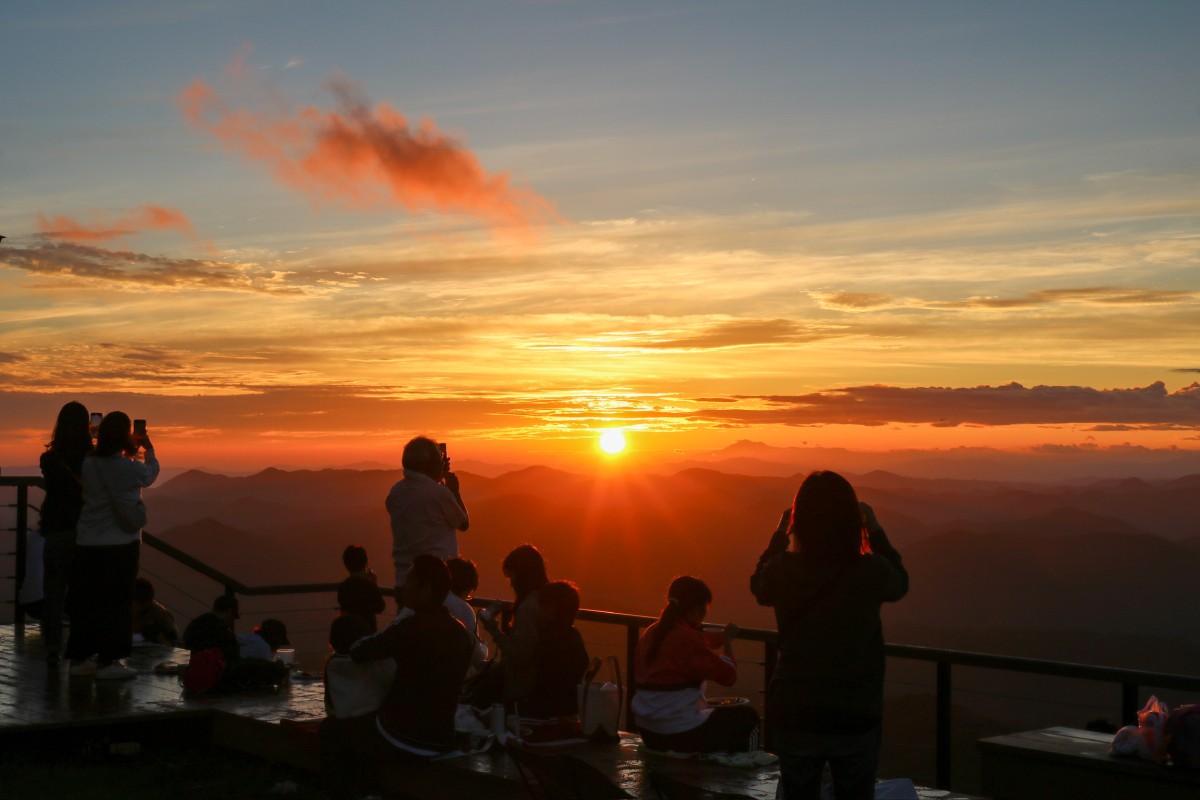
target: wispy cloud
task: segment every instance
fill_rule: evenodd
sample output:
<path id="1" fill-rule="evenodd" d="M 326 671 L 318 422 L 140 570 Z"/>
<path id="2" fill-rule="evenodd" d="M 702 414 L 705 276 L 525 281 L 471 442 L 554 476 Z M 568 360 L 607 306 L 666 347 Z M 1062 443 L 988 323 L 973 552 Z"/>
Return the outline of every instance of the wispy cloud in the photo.
<path id="1" fill-rule="evenodd" d="M 372 107 L 363 89 L 342 76 L 333 76 L 325 86 L 334 97 L 334 108 L 290 107 L 259 84 L 245 65 L 246 51 L 227 67 L 227 85 L 220 91 L 199 77 L 177 98 L 187 122 L 253 162 L 264 164 L 281 184 L 304 193 L 317 202 L 340 202 L 356 207 L 396 206 L 410 211 L 459 212 L 470 214 L 497 228 L 527 232 L 557 217 L 551 204 L 532 190 L 514 185 L 506 173 L 487 173 L 477 158 L 461 141 L 439 130 L 430 118 L 413 123 L 386 102 Z"/>
<path id="2" fill-rule="evenodd" d="M 111 217 L 107 214 L 95 213 L 91 222 L 84 223 L 65 215 L 59 215 L 49 218 L 38 212 L 38 228 L 44 237 L 76 242 L 98 242 L 124 238 L 148 231 L 174 230 L 194 239 L 196 235 L 192 224 L 185 214 L 177 209 L 151 204 L 145 204 L 139 208 Z"/>
<path id="3" fill-rule="evenodd" d="M 128 287 L 169 288 L 197 288 L 289 294 L 302 293 L 302 289 L 288 284 L 280 273 L 253 264 L 233 265 L 211 260 L 170 258 L 131 251 L 116 251 L 80 244 L 46 242 L 35 247 L 21 249 L 13 248 L 0 251 L 0 264 L 32 274 L 120 284 Z"/>
<path id="4" fill-rule="evenodd" d="M 1192 303 L 1200 301 L 1200 292 L 1192 291 L 1110 287 L 1086 287 L 1080 288 L 1043 290 L 1016 297 L 1005 298 L 993 297 L 974 297 L 966 300 L 937 303 L 937 307 L 976 309 L 1011 309 L 1034 308 L 1052 305 L 1075 303 L 1118 306 Z"/>

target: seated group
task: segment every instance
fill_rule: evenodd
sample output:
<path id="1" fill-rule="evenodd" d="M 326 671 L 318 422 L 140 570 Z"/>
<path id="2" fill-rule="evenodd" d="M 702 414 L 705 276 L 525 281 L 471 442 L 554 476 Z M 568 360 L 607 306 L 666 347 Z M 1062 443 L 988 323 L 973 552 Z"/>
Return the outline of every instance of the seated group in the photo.
<path id="1" fill-rule="evenodd" d="M 368 773 L 371 763 L 425 760 L 458 748 L 454 719 L 461 703 L 485 714 L 499 703 L 542 743 L 579 740 L 579 688 L 590 661 L 574 622 L 580 603 L 578 590 L 568 581 L 550 581 L 542 555 L 533 545 L 521 545 L 506 556 L 502 568 L 515 594 L 511 607 L 491 606 L 477 616 L 498 648 L 497 658 L 487 662 L 487 646 L 477 637 L 477 618 L 468 601 L 478 584 L 478 572 L 470 561 L 425 555 L 415 557 L 403 584 L 400 615 L 380 631 L 372 633 L 383 600 L 361 590 L 345 591 L 349 583 L 366 575 L 365 557 L 346 560 L 351 574 L 338 597 L 363 601 L 355 614 L 344 604 L 330 631 L 331 654 L 325 669 L 327 719 L 320 725 L 322 760 L 326 770 L 348 777 Z M 672 582 L 661 617 L 643 633 L 636 650 L 634 720 L 647 749 L 685 753 L 757 750 L 759 717 L 750 705 L 710 707 L 701 692 L 704 680 L 732 686 L 737 676 L 731 641 L 736 628 L 706 633 L 701 627 L 713 597 L 707 586 L 697 578 L 681 577 Z"/>
<path id="2" fill-rule="evenodd" d="M 329 640 L 333 652 L 324 667 L 326 718 L 318 728 L 323 770 L 343 789 L 370 779 L 380 763 L 423 761 L 459 748 L 455 717 L 461 703 L 487 715 L 499 704 L 506 718 L 515 713 L 545 743 L 579 740 L 579 687 L 589 667 L 589 658 L 574 621 L 580 606 L 579 591 L 568 581 L 549 581 L 544 559 L 536 547 L 526 544 L 511 550 L 501 565 L 515 595 L 510 608 L 496 604 L 477 616 L 468 601 L 479 583 L 473 562 L 427 555 L 415 557 L 404 581 L 396 618 L 377 632 L 376 615 L 386 608 L 362 547 L 348 546 L 342 558 L 350 576 L 338 587 L 340 614 L 331 624 Z M 672 581 L 660 618 L 646 629 L 636 646 L 634 721 L 647 749 L 680 753 L 757 750 L 759 717 L 750 705 L 710 707 L 702 692 L 707 679 L 729 687 L 738 678 L 732 647 L 735 625 L 718 632 L 701 629 L 713 595 L 700 579 L 684 576 Z M 212 611 L 192 621 L 184 635 L 185 645 L 194 652 L 219 647 L 227 667 L 216 689 L 246 685 L 246 668 L 288 642 L 286 630 L 278 620 L 266 620 L 253 634 L 233 635 L 232 622 L 238 613 L 236 598 L 221 596 Z M 497 657 L 488 662 L 488 647 L 477 634 L 480 621 L 497 647 Z M 247 651 L 251 637 L 262 640 L 263 652 Z"/>

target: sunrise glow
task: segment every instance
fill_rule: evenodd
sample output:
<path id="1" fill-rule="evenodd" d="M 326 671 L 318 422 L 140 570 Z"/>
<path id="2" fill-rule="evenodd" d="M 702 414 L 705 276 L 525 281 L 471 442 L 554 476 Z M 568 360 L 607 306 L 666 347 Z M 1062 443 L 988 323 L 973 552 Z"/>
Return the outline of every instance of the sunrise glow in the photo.
<path id="1" fill-rule="evenodd" d="M 601 450 L 610 455 L 615 455 L 620 453 L 625 449 L 627 444 L 625 435 L 623 431 L 619 429 L 612 429 L 603 432 L 599 439 L 599 446 Z"/>
<path id="2" fill-rule="evenodd" d="M 599 425 L 638 430 L 636 456 L 688 464 L 743 442 L 877 452 L 976 448 L 1041 456 L 1062 450 L 1106 458 L 1200 450 L 1200 208 L 1194 97 L 1200 5 L 1113 6 L 1097 17 L 1090 3 L 916 4 L 898 12 L 856 0 L 819 7 L 768 1 L 750 15 L 738 4 L 480 3 L 469 27 L 445 4 L 373 4 L 353 19 L 323 4 L 192 4 L 169 14 L 142 0 L 113 15 L 86 3 L 26 4 L 6 14 L 0 68 L 11 81 L 0 209 L 0 468 L 32 465 L 64 400 L 148 419 L 175 465 L 260 467 L 398 462 L 397 444 L 420 432 L 454 443 L 455 464 L 595 463 Z M 108 47 L 97 50 L 89 32 L 103 24 Z M 137 66 L 124 55 L 154 41 Z"/>

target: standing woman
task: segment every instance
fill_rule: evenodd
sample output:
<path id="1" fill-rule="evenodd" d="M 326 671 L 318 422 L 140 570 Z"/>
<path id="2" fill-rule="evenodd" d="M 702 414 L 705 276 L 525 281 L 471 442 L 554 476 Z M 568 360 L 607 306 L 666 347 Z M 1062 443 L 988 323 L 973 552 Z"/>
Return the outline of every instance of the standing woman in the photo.
<path id="1" fill-rule="evenodd" d="M 92 449 L 88 410 L 80 402 L 67 402 L 60 410 L 50 441 L 40 458 L 40 469 L 44 480 L 45 494 L 41 508 L 40 533 L 45 540 L 44 549 L 43 609 L 40 627 L 48 666 L 55 669 L 60 663 L 62 640 L 62 623 L 72 556 L 75 546 L 77 525 L 83 505 L 82 490 L 82 468 L 85 457 Z"/>
<path id="2" fill-rule="evenodd" d="M 773 747 L 781 759 L 780 796 L 786 800 L 817 800 L 824 764 L 830 765 L 836 800 L 868 800 L 873 797 L 880 746 L 885 661 L 880 605 L 903 598 L 908 588 L 908 575 L 868 504 L 859 503 L 851 485 L 836 472 L 820 471 L 808 475 L 796 494 L 789 525 L 779 527 L 759 561 L 750 585 L 760 604 L 774 606 L 779 638 L 779 660 L 768 689 L 768 715 Z"/>
<path id="3" fill-rule="evenodd" d="M 77 677 L 94 674 L 97 679 L 120 679 L 136 677 L 136 673 L 119 661 L 131 653 L 132 599 L 134 581 L 137 575 L 141 532 L 145 519 L 140 490 L 151 485 L 159 474 L 159 464 L 148 436 L 141 433 L 135 441 L 129 416 L 121 412 L 111 412 L 102 419 L 95 449 L 83 464 L 83 507 L 77 530 L 77 543 L 70 581 L 72 625 L 66 653 L 71 660 L 70 674 Z M 134 459 L 140 447 L 144 447 L 144 461 Z"/>

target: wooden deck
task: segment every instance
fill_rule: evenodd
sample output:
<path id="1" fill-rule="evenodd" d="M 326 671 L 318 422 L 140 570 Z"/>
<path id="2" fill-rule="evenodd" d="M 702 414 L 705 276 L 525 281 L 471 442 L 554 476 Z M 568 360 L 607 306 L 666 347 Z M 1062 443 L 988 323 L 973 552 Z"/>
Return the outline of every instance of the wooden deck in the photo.
<path id="1" fill-rule="evenodd" d="M 1103 797 L 1109 800 L 1141 800 L 1146 797 L 1161 800 L 1194 800 L 1200 796 L 1200 773 L 1148 762 L 1131 757 L 1119 757 L 1108 754 L 1113 735 L 1061 727 L 1055 727 L 988 738 L 980 741 L 983 789 L 998 800 L 1039 800 L 1074 796 L 1085 797 Z"/>
<path id="2" fill-rule="evenodd" d="M 219 745 L 312 770 L 312 756 L 303 752 L 280 723 L 285 720 L 307 722 L 323 717 L 323 684 L 318 680 L 295 679 L 275 692 L 228 695 L 192 695 L 184 692 L 177 677 L 153 672 L 159 662 L 185 663 L 188 652 L 167 646 L 138 647 L 126 663 L 140 674 L 135 680 L 97 681 L 92 678 L 69 678 L 65 665 L 53 671 L 47 668 L 36 624 L 18 634 L 13 625 L 0 625 L 0 747 L 8 737 L 95 736 L 100 730 L 113 741 L 135 740 L 191 725 Z M 649 770 L 658 770 L 691 785 L 763 800 L 774 799 L 778 772 L 776 767 L 746 770 L 696 762 L 658 758 L 638 752 L 638 737 L 625 733 L 619 745 L 583 745 L 558 749 L 591 764 L 634 797 L 656 797 L 649 784 Z M 494 750 L 486 754 L 441 760 L 404 776 L 405 795 L 434 798 L 518 798 L 526 796 L 516 766 L 502 750 Z M 964 800 L 965 795 L 920 788 L 922 800 Z"/>
<path id="3" fill-rule="evenodd" d="M 274 751 L 260 752 L 254 741 L 265 733 L 268 740 L 278 731 L 280 720 L 313 720 L 324 716 L 322 682 L 296 680 L 274 692 L 228 695 L 193 695 L 184 692 L 177 676 L 155 674 L 154 666 L 162 662 L 186 663 L 188 652 L 167 646 L 138 647 L 126 663 L 140 674 L 135 680 L 97 681 L 92 678 L 69 678 L 65 664 L 54 671 L 47 668 L 36 623 L 19 635 L 13 625 L 0 626 L 0 739 L 11 736 L 32 736 L 75 730 L 160 726 L 187 720 L 208 721 L 217 743 L 272 757 Z"/>

